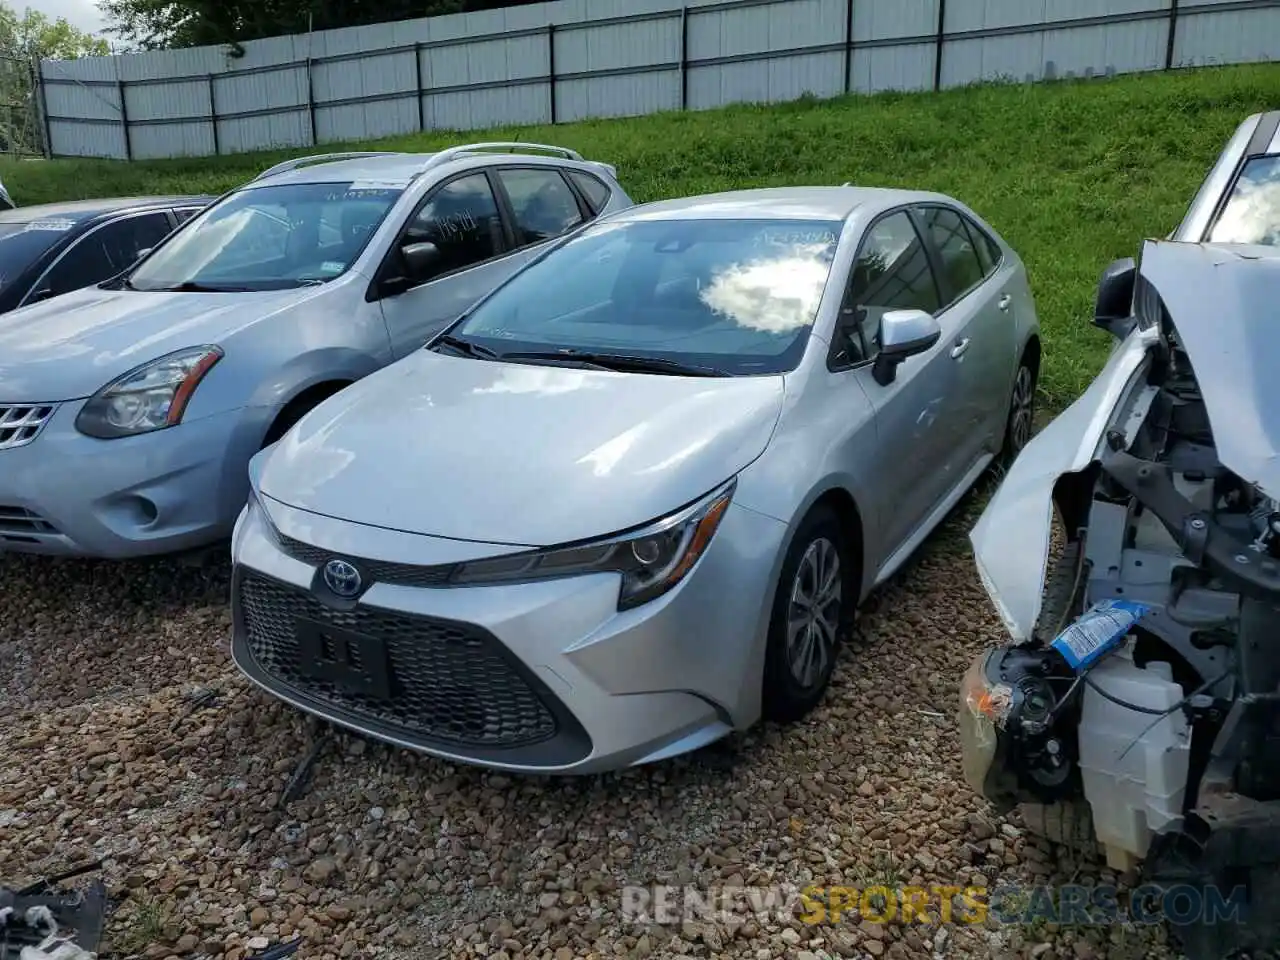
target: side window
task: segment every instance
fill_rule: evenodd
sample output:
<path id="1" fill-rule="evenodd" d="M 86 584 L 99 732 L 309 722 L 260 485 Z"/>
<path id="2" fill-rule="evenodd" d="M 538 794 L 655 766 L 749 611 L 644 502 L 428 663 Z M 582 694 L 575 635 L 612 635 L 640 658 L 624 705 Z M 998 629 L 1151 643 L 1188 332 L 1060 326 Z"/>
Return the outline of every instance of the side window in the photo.
<path id="1" fill-rule="evenodd" d="M 943 207 L 929 206 L 920 210 L 930 242 L 939 254 L 949 289 L 950 302 L 954 302 L 984 279 L 984 271 L 963 220 L 957 212 Z"/>
<path id="2" fill-rule="evenodd" d="M 920 309 L 932 314 L 939 309 L 939 296 L 936 282 L 925 248 L 907 212 L 897 212 L 883 218 L 872 225 L 864 238 L 852 271 L 841 319 L 848 345 L 845 361 L 852 363 L 873 359 L 878 352 L 880 320 L 884 313 L 896 309 Z"/>
<path id="3" fill-rule="evenodd" d="M 433 244 L 437 251 L 428 258 L 402 258 L 402 264 L 411 280 L 421 284 L 444 274 L 478 264 L 501 254 L 504 249 L 502 226 L 497 204 L 488 179 L 483 172 L 452 180 L 438 190 L 423 204 L 410 222 L 402 242 L 403 246 L 424 243 Z"/>
<path id="4" fill-rule="evenodd" d="M 984 279 L 992 274 L 998 267 L 1003 257 L 1003 253 L 998 244 L 980 227 L 973 221 L 966 217 L 964 221 L 971 240 L 976 250 L 983 273 Z"/>
<path id="5" fill-rule="evenodd" d="M 611 189 L 602 181 L 594 176 L 578 171 L 570 171 L 569 175 L 586 199 L 593 215 L 598 215 L 607 204 L 611 194 Z"/>
<path id="6" fill-rule="evenodd" d="M 181 225 L 203 209 L 199 207 L 183 207 L 181 208 L 175 208 L 173 212 L 178 225 Z"/>
<path id="7" fill-rule="evenodd" d="M 498 169 L 498 176 L 508 194 L 514 214 L 517 246 L 525 246 L 558 237 L 584 221 L 573 193 L 561 175 L 556 170 L 538 169 Z"/>
<path id="8" fill-rule="evenodd" d="M 48 288 L 52 295 L 58 295 L 103 281 L 127 268 L 135 262 L 142 251 L 155 245 L 171 231 L 167 216 L 159 212 L 119 220 L 98 228 L 74 243 L 40 283 L 40 288 Z"/>

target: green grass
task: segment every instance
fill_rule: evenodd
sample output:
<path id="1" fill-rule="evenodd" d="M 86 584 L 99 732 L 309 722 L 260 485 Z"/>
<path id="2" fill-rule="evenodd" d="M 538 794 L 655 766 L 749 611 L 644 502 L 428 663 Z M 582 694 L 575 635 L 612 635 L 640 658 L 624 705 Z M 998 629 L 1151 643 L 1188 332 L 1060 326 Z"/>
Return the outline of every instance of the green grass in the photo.
<path id="1" fill-rule="evenodd" d="M 429 150 L 462 138 L 514 138 L 562 144 L 617 165 L 624 184 L 637 201 L 742 187 L 841 183 L 922 188 L 949 193 L 971 205 L 999 230 L 1027 261 L 1044 331 L 1043 399 L 1053 408 L 1069 402 L 1095 373 L 1107 353 L 1108 337 L 1088 324 L 1097 277 L 1107 261 L 1136 253 L 1142 238 L 1165 234 L 1177 224 L 1199 183 L 1235 126 L 1249 113 L 1280 106 L 1280 65 L 1266 64 L 1034 85 L 987 85 L 924 94 L 895 94 L 683 113 L 545 127 L 398 137 L 360 146 Z M 200 159 L 141 162 L 71 161 L 0 163 L 0 176 L 22 205 L 78 197 L 171 192 L 222 192 L 290 153 L 275 152 Z"/>

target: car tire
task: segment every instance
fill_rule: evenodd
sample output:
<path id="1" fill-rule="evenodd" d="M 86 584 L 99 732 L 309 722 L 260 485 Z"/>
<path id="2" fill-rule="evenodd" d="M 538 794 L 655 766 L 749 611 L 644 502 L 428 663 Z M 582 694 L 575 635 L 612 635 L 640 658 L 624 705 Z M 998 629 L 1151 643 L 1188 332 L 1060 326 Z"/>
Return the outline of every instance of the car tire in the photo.
<path id="1" fill-rule="evenodd" d="M 771 613 L 764 669 L 763 712 L 765 719 L 785 723 L 801 719 L 817 705 L 829 685 L 844 632 L 851 625 L 858 598 L 854 556 L 849 536 L 836 513 L 826 506 L 818 506 L 804 519 L 792 540 L 783 563 Z"/>
<path id="2" fill-rule="evenodd" d="M 1029 350 L 1021 358 L 1014 380 L 1001 455 L 1001 460 L 1006 467 L 1012 464 L 1018 455 L 1031 439 L 1034 427 L 1035 401 L 1037 374 Z"/>

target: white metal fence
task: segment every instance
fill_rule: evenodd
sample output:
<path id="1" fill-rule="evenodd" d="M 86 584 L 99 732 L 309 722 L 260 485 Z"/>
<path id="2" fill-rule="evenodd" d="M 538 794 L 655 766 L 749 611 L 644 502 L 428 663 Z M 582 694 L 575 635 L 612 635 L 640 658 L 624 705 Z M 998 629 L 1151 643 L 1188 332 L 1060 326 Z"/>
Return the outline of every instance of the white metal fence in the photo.
<path id="1" fill-rule="evenodd" d="M 39 79 L 45 138 L 51 155 L 141 158 L 206 155 L 367 139 L 437 128 L 462 130 L 713 107 L 740 101 L 776 101 L 857 91 L 933 89 L 992 79 L 1032 80 L 1166 69 L 1190 65 L 1280 60 L 1280 0 L 687 0 L 556 0 L 548 3 L 252 41 L 237 58 L 223 46 L 41 63 Z"/>

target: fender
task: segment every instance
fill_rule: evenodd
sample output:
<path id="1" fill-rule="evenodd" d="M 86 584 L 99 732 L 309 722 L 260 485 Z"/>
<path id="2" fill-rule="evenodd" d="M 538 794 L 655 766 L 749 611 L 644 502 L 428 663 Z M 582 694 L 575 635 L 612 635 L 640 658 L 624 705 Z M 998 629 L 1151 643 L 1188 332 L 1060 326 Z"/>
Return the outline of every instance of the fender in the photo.
<path id="1" fill-rule="evenodd" d="M 1069 476 L 1081 473 L 1096 461 L 1107 431 L 1142 400 L 1151 347 L 1160 336 L 1154 327 L 1137 327 L 1114 349 L 1100 374 L 1077 400 L 1034 437 L 1020 453 L 969 534 L 980 579 L 1015 644 L 1029 641 L 1041 608 L 1055 504 L 1061 507 L 1072 538 L 1076 532 L 1070 528 Z"/>

